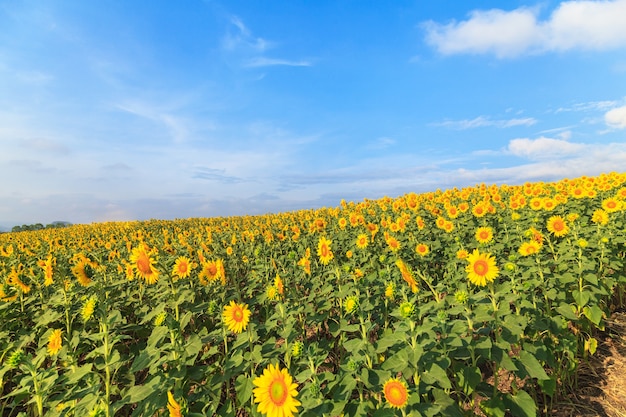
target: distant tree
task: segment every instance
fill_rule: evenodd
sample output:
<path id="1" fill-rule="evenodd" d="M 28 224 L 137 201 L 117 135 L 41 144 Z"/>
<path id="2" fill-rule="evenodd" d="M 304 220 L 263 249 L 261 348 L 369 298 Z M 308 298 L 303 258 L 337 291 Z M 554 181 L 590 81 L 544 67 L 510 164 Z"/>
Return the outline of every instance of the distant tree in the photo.
<path id="1" fill-rule="evenodd" d="M 73 224 L 65 221 L 55 221 L 45 226 L 41 223 L 32 224 L 28 225 L 26 224 L 19 226 L 14 226 L 11 230 L 11 232 L 31 231 L 36 230 L 40 230 L 52 228 L 61 228 L 68 227 Z"/>

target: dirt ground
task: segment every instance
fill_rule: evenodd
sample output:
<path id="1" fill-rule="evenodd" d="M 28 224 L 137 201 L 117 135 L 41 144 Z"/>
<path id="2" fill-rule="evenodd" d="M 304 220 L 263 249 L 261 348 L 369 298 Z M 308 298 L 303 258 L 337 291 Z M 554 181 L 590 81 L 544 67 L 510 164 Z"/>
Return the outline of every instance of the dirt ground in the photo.
<path id="1" fill-rule="evenodd" d="M 626 417 L 626 311 L 617 311 L 607 321 L 604 332 L 596 337 L 599 343 L 596 353 L 586 361 L 581 363 L 578 375 L 578 387 L 576 391 L 569 393 L 567 397 L 560 400 L 549 415 L 557 417 Z"/>

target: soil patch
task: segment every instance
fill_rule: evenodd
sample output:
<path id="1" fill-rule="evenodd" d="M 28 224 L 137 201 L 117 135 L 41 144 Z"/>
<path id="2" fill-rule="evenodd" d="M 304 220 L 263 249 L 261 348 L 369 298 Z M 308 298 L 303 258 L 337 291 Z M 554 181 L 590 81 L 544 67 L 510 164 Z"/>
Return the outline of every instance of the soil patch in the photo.
<path id="1" fill-rule="evenodd" d="M 578 372 L 578 382 L 576 391 L 569 394 L 554 406 L 550 415 L 558 417 L 626 417 L 626 311 L 619 311 L 612 314 L 606 322 L 605 331 L 597 335 L 598 347 L 595 354 L 582 361 Z"/>

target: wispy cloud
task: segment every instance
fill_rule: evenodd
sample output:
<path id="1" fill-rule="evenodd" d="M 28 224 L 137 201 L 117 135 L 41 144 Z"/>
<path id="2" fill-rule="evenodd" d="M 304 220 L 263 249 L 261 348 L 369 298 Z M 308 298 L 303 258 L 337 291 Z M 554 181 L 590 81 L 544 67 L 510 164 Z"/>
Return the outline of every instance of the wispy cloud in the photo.
<path id="1" fill-rule="evenodd" d="M 39 86 L 46 84 L 52 81 L 55 77 L 52 75 L 44 72 L 38 71 L 22 71 L 15 74 L 16 78 L 23 83 L 32 85 Z"/>
<path id="2" fill-rule="evenodd" d="M 380 137 L 370 142 L 365 145 L 365 148 L 371 150 L 379 150 L 386 149 L 394 145 L 397 141 L 392 138 L 386 137 Z"/>
<path id="3" fill-rule="evenodd" d="M 484 127 L 509 128 L 517 126 L 530 126 L 535 124 L 537 120 L 533 118 L 518 118 L 494 120 L 485 116 L 479 116 L 473 119 L 453 120 L 448 120 L 441 122 L 432 123 L 433 126 L 437 126 L 461 130 L 463 130 Z"/>
<path id="4" fill-rule="evenodd" d="M 312 65 L 311 61 L 301 60 L 293 60 L 279 59 L 264 57 L 257 57 L 252 59 L 244 66 L 249 67 L 256 67 L 279 66 L 284 66 L 307 67 Z"/>
<path id="5" fill-rule="evenodd" d="M 160 106 L 143 102 L 135 101 L 129 101 L 113 105 L 118 109 L 136 116 L 147 119 L 166 129 L 171 139 L 176 143 L 183 142 L 188 137 L 189 131 L 188 127 L 185 121 L 182 117 L 174 115 L 171 111 L 159 108 Z"/>
<path id="6" fill-rule="evenodd" d="M 249 49 L 258 53 L 264 52 L 273 45 L 263 38 L 253 36 L 251 32 L 239 17 L 235 16 L 231 16 L 230 21 L 235 30 L 226 34 L 222 39 L 222 47 L 227 50 L 231 51 L 242 48 Z"/>
<path id="7" fill-rule="evenodd" d="M 70 149 L 64 144 L 57 140 L 46 138 L 30 138 L 28 139 L 24 139 L 20 141 L 20 146 L 31 151 L 35 151 L 62 155 L 66 155 L 70 153 Z"/>
<path id="8" fill-rule="evenodd" d="M 196 167 L 192 178 L 207 180 L 212 181 L 216 181 L 221 183 L 230 184 L 245 182 L 246 180 L 242 178 L 234 176 L 225 175 L 225 170 L 205 167 Z"/>
<path id="9" fill-rule="evenodd" d="M 619 101 L 613 100 L 604 100 L 602 101 L 595 101 L 576 103 L 572 105 L 558 108 L 555 113 L 565 112 L 594 111 L 601 111 L 609 109 L 617 105 Z"/>
<path id="10" fill-rule="evenodd" d="M 266 56 L 267 51 L 277 47 L 277 43 L 255 36 L 239 17 L 232 15 L 230 19 L 231 29 L 222 39 L 222 47 L 225 51 L 235 55 L 241 60 L 241 65 L 246 68 L 254 68 L 278 66 L 303 67 L 313 66 L 311 60 L 297 59 L 274 58 Z"/>
<path id="11" fill-rule="evenodd" d="M 429 21 L 422 24 L 426 32 L 426 42 L 445 55 L 460 54 L 492 54 L 499 58 L 510 58 L 531 53 L 542 53 L 577 49 L 588 50 L 607 50 L 626 47 L 626 31 L 624 31 L 626 11 L 626 0 L 602 1 L 571 0 L 561 2 L 546 20 L 538 20 L 539 9 L 523 7 L 509 11 L 498 9 L 472 11 L 467 20 L 445 24 Z"/>

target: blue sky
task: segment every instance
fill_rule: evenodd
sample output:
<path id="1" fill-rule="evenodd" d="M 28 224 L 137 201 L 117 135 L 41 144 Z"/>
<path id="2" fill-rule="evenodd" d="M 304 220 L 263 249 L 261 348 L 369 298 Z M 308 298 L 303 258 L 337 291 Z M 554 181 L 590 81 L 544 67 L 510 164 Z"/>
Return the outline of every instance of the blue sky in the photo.
<path id="1" fill-rule="evenodd" d="M 626 163 L 626 1 L 472 1 L 228 1 L 22 1 L 0 0 L 0 227 L 60 220 L 76 223 L 257 214 L 338 205 L 342 198 L 353 201 L 485 183 L 517 184 L 623 170 Z"/>

